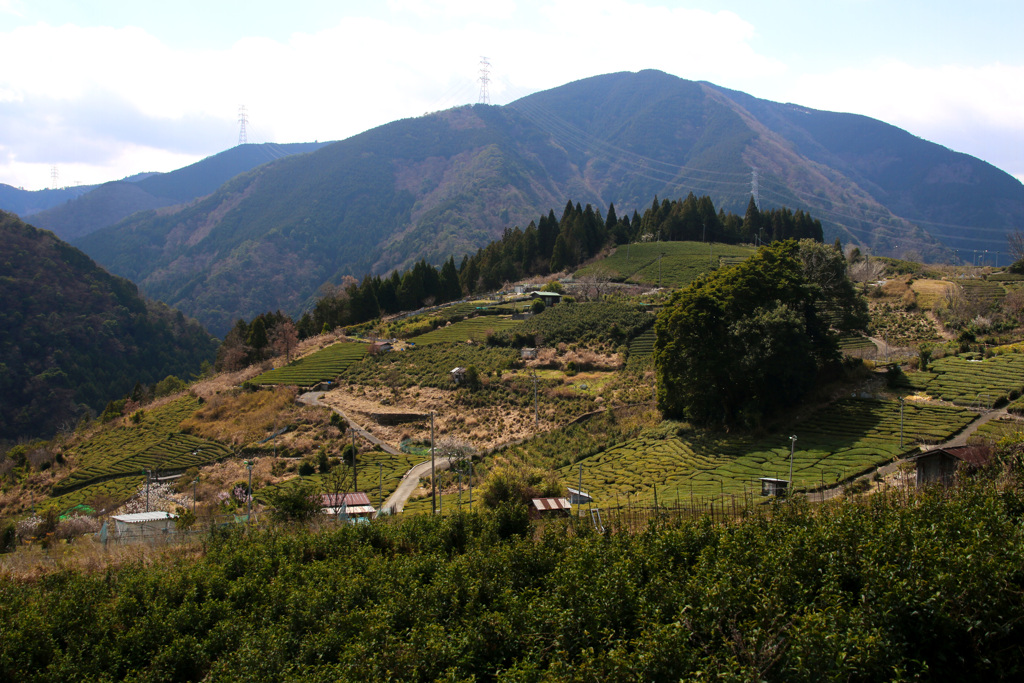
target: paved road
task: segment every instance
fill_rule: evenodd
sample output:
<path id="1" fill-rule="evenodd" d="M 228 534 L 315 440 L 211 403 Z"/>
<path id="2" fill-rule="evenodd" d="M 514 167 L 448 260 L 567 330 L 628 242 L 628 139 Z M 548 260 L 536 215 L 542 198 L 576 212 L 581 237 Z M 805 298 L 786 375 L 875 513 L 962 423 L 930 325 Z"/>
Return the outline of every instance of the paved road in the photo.
<path id="1" fill-rule="evenodd" d="M 417 489 L 421 478 L 430 475 L 430 461 L 428 460 L 415 466 L 406 472 L 399 486 L 381 507 L 382 510 L 388 510 L 393 514 L 403 511 L 405 504 L 413 492 Z M 321 391 L 303 393 L 297 398 L 301 402 L 308 405 L 329 407 L 344 418 L 348 424 L 350 429 L 354 430 L 358 436 L 388 453 L 396 455 L 402 454 L 399 450 L 376 437 L 371 433 L 354 422 L 342 411 L 336 407 L 323 405 L 319 400 L 325 392 Z M 443 470 L 449 467 L 449 461 L 444 458 L 435 458 L 435 470 Z"/>
<path id="2" fill-rule="evenodd" d="M 413 492 L 418 488 L 420 479 L 424 477 L 429 477 L 432 463 L 428 460 L 415 466 L 406 472 L 399 486 L 382 506 L 382 510 L 388 510 L 391 514 L 402 512 L 405 504 Z M 435 458 L 435 470 L 439 471 L 449 468 L 450 462 L 445 458 Z"/>

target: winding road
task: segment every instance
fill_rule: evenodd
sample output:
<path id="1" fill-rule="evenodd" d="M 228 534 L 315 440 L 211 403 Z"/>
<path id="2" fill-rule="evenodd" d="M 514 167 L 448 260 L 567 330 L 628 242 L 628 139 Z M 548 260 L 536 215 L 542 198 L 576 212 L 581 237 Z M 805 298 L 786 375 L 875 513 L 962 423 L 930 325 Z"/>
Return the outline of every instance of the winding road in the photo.
<path id="1" fill-rule="evenodd" d="M 414 491 L 418 488 L 420 479 L 429 475 L 432 463 L 428 460 L 414 466 L 403 475 L 400 485 L 383 504 L 379 513 L 387 510 L 389 514 L 402 512 L 405 504 Z M 296 398 L 303 404 L 321 407 L 328 407 L 345 419 L 350 429 L 354 431 L 356 435 L 389 454 L 398 455 L 402 452 L 381 440 L 352 420 L 339 408 L 321 403 L 320 399 L 325 392 L 321 391 L 303 393 Z M 451 463 L 445 458 L 437 458 L 435 462 L 435 470 L 447 470 Z"/>

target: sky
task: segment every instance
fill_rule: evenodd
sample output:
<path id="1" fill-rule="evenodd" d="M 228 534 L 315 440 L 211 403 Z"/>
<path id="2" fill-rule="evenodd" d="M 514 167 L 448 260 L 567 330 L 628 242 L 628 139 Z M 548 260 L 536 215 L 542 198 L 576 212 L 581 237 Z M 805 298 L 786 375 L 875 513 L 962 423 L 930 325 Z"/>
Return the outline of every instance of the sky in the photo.
<path id="1" fill-rule="evenodd" d="M 287 142 L 339 140 L 394 120 L 480 101 L 480 58 L 490 61 L 488 93 L 491 104 L 504 104 L 528 94 L 603 73 L 658 69 L 686 79 L 706 81 L 769 100 L 871 116 L 959 152 L 974 155 L 1024 180 L 1024 3 L 1014 0 L 978 0 L 972 4 L 942 0 L 697 0 L 682 2 L 655 0 L 297 0 L 281 3 L 256 0 L 0 0 L 0 182 L 29 190 L 106 182 L 142 172 L 170 171 L 238 144 L 240 107 L 245 106 L 247 142 Z"/>

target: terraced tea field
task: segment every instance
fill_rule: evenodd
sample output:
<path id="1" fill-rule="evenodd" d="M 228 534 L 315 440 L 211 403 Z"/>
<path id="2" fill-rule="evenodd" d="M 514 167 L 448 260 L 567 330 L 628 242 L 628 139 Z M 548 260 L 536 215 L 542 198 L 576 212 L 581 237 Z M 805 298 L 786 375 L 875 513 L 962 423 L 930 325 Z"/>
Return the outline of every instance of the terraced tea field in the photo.
<path id="1" fill-rule="evenodd" d="M 53 488 L 54 495 L 58 496 L 86 486 L 124 477 L 139 477 L 144 470 L 180 470 L 209 463 L 231 455 L 230 451 L 219 443 L 178 432 L 180 423 L 199 407 L 198 399 L 189 395 L 152 410 L 145 410 L 138 423 L 105 431 L 72 450 L 71 455 L 77 460 L 74 472 L 67 478 L 57 483 Z"/>
<path id="2" fill-rule="evenodd" d="M 89 505 L 94 508 L 108 501 L 110 506 L 115 506 L 131 497 L 144 484 L 144 476 L 129 476 L 103 481 L 82 487 L 71 492 L 46 499 L 40 506 L 40 510 L 53 509 L 60 514 L 79 505 Z"/>
<path id="3" fill-rule="evenodd" d="M 349 367 L 363 358 L 367 354 L 368 344 L 352 342 L 340 342 L 310 355 L 297 360 L 283 367 L 268 371 L 251 380 L 252 384 L 265 385 L 293 385 L 303 387 L 313 386 L 321 382 L 334 380 Z"/>
<path id="4" fill-rule="evenodd" d="M 1010 417 L 1005 417 L 992 420 L 980 426 L 974 434 L 981 438 L 993 441 L 998 441 L 1004 437 L 1012 435 L 1018 438 L 1024 438 L 1024 422 Z"/>
<path id="5" fill-rule="evenodd" d="M 867 337 L 860 335 L 853 335 L 840 338 L 839 343 L 840 350 L 844 352 L 865 351 L 873 351 L 877 348 L 874 343 Z"/>
<path id="6" fill-rule="evenodd" d="M 656 339 L 656 334 L 653 327 L 632 340 L 628 348 L 630 357 L 637 356 L 648 356 L 652 354 Z"/>
<path id="7" fill-rule="evenodd" d="M 583 460 L 583 488 L 593 494 L 598 505 L 626 504 L 626 500 L 652 502 L 656 491 L 660 501 L 688 500 L 691 495 L 705 497 L 759 491 L 759 477 L 789 478 L 790 441 L 786 434 L 757 439 L 705 437 L 695 439 L 639 437 Z M 905 404 L 903 420 L 903 448 L 900 447 L 900 406 L 898 401 L 844 399 L 794 428 L 797 439 L 793 462 L 793 477 L 798 490 L 833 484 L 886 462 L 914 449 L 918 443 L 939 443 L 960 431 L 978 415 L 964 408 Z M 564 481 L 573 486 L 579 479 L 579 463 L 558 470 Z"/>
<path id="8" fill-rule="evenodd" d="M 485 342 L 488 334 L 510 329 L 518 325 L 523 321 L 512 320 L 510 316 L 501 316 L 487 315 L 467 319 L 444 327 L 440 327 L 428 333 L 411 338 L 409 341 L 419 346 L 428 345 L 438 343 L 465 342 L 471 339 L 476 342 Z"/>
<path id="9" fill-rule="evenodd" d="M 932 361 L 927 372 L 907 373 L 906 378 L 908 385 L 931 396 L 962 405 L 972 405 L 991 406 L 1001 398 L 1009 401 L 1012 392 L 1020 393 L 1024 388 L 1024 353 L 1005 353 L 982 360 L 975 354 L 960 356 L 949 356 Z"/>
<path id="10" fill-rule="evenodd" d="M 1006 291 L 1002 285 L 997 282 L 987 280 L 973 279 L 965 279 L 957 281 L 963 290 L 965 295 L 972 299 L 980 300 L 988 304 L 991 304 L 1002 300 L 1006 296 Z"/>
<path id="11" fill-rule="evenodd" d="M 659 285 L 670 287 L 683 287 L 701 275 L 725 265 L 737 263 L 753 254 L 755 249 L 746 246 L 715 243 L 711 244 L 696 242 L 655 242 L 619 246 L 611 256 L 576 272 L 577 277 L 607 273 L 617 280 L 642 284 Z"/>

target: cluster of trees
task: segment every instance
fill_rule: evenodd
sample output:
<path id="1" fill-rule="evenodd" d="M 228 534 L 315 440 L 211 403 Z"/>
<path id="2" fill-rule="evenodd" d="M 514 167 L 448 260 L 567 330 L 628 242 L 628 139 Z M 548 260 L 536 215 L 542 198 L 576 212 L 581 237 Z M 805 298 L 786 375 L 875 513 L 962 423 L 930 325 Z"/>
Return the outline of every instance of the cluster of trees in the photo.
<path id="1" fill-rule="evenodd" d="M 618 217 L 613 203 L 606 216 L 590 205 L 567 203 L 559 219 L 552 210 L 522 231 L 519 227 L 507 228 L 502 237 L 471 255 L 465 255 L 458 266 L 452 256 L 438 268 L 422 260 L 403 273 L 394 270 L 390 276 L 366 275 L 361 282 L 348 275 L 338 285 L 324 285 L 317 303 L 294 324 L 301 339 L 332 329 L 362 323 L 381 316 L 449 302 L 475 293 L 500 289 L 505 283 L 576 267 L 608 247 L 633 241 L 670 240 L 705 240 L 732 243 L 807 238 L 822 241 L 821 223 L 799 210 L 794 213 L 786 208 L 759 211 L 752 199 L 744 217 L 716 209 L 708 196 L 697 198 L 692 192 L 684 199 L 654 201 L 644 214 Z M 218 360 L 218 368 L 236 367 L 263 359 L 272 347 L 261 343 L 261 336 L 250 340 L 251 327 L 262 317 L 267 334 L 276 323 L 267 312 L 250 323 L 239 320 L 226 339 Z"/>
<path id="2" fill-rule="evenodd" d="M 846 276 L 846 262 L 840 249 L 809 240 L 789 240 L 762 247 L 754 256 L 739 265 L 713 272 L 676 293 L 657 319 L 654 358 L 657 375 L 657 400 L 666 416 L 702 424 L 756 426 L 761 420 L 797 403 L 812 387 L 822 371 L 839 359 L 838 335 L 866 328 L 868 321 L 866 304 Z"/>
<path id="3" fill-rule="evenodd" d="M 298 342 L 299 336 L 298 330 L 290 317 L 280 311 L 261 314 L 248 323 L 240 318 L 226 336 L 217 352 L 215 367 L 218 371 L 231 371 L 265 360 L 276 355 L 286 355 L 289 359 Z"/>
<path id="4" fill-rule="evenodd" d="M 642 531 L 597 533 L 578 521 L 571 530 L 554 521 L 535 534 L 524 506 L 501 502 L 495 511 L 447 516 L 418 515 L 316 532 L 289 527 L 212 532 L 200 557 L 126 563 L 96 571 L 63 571 L 32 582 L 0 577 L 0 656 L 6 681 L 145 680 L 189 681 L 486 680 L 703 680 L 710 672 L 725 680 L 791 681 L 876 680 L 1017 680 L 1024 672 L 1024 594 L 1020 589 L 1024 539 L 1020 527 L 1024 496 L 1018 477 L 1001 486 L 986 481 L 961 489 L 917 495 L 878 495 L 813 509 L 796 499 L 727 524 L 661 521 Z"/>

